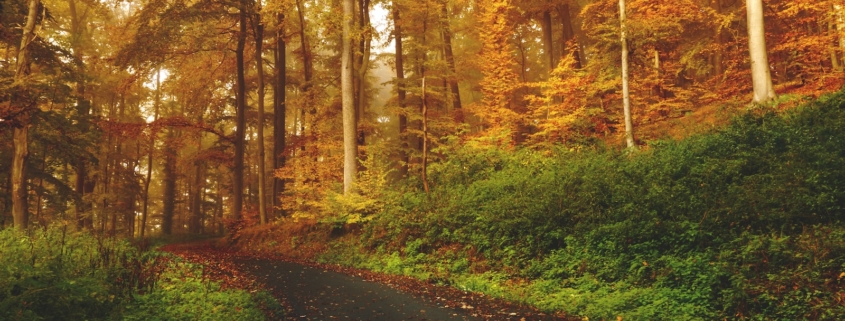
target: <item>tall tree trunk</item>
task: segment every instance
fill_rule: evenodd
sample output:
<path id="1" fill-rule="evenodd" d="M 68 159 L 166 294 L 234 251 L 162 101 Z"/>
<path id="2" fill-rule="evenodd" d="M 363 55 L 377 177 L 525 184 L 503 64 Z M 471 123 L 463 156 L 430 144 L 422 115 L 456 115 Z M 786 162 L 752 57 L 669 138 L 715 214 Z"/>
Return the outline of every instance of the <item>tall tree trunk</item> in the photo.
<path id="1" fill-rule="evenodd" d="M 627 147 L 630 149 L 636 148 L 635 147 L 632 118 L 629 93 L 628 68 L 628 51 L 627 36 L 626 17 L 625 0 L 619 0 L 620 16 L 622 53 L 621 54 L 622 82 L 623 102 L 623 106 L 625 122 L 625 132 Z"/>
<path id="2" fill-rule="evenodd" d="M 258 76 L 258 122 L 257 126 L 258 160 L 258 191 L 259 215 L 261 224 L 266 224 L 268 220 L 266 209 L 265 154 L 264 141 L 264 108 L 265 88 L 263 64 L 263 35 L 264 27 L 262 23 L 260 14 L 255 14 L 255 43 L 256 41 L 255 54 L 256 68 Z"/>
<path id="3" fill-rule="evenodd" d="M 749 41 L 749 48 L 751 65 L 753 88 L 753 101 L 757 103 L 765 103 L 776 98 L 776 96 L 773 88 L 767 53 L 765 38 L 764 16 L 762 0 L 746 0 Z"/>
<path id="4" fill-rule="evenodd" d="M 724 43 L 724 39 L 723 32 L 720 28 L 716 28 L 715 41 L 718 46 L 714 54 L 713 60 L 715 76 L 718 77 L 720 83 L 724 73 L 724 56 L 722 52 L 722 46 Z M 713 2 L 716 13 L 722 15 L 722 0 L 715 0 Z"/>
<path id="5" fill-rule="evenodd" d="M 834 4 L 833 7 L 835 13 L 837 41 L 838 47 L 836 51 L 837 58 L 841 58 L 845 49 L 845 7 L 841 4 Z"/>
<path id="6" fill-rule="evenodd" d="M 406 93 L 404 85 L 404 59 L 401 25 L 400 14 L 397 1 L 393 1 L 393 7 L 392 11 L 394 23 L 395 55 L 396 82 L 397 98 L 399 106 L 402 110 L 399 114 L 399 126 L 400 154 L 401 162 L 400 173 L 403 177 L 407 176 L 409 159 L 407 140 L 407 116 L 405 115 L 406 101 Z"/>
<path id="7" fill-rule="evenodd" d="M 428 138 L 427 140 L 428 128 L 427 118 L 428 110 L 426 100 L 426 79 L 424 76 L 422 79 L 421 91 L 422 109 L 422 162 L 421 175 L 425 192 L 429 194 L 429 186 L 427 176 L 427 168 L 428 146 Z"/>
<path id="8" fill-rule="evenodd" d="M 154 163 L 153 162 L 153 156 L 155 148 L 155 144 L 156 132 L 155 128 L 151 126 L 150 128 L 150 137 L 147 161 L 147 173 L 144 184 L 144 194 L 142 215 L 140 229 L 140 238 L 144 240 L 145 236 L 148 215 L 149 199 L 149 190 Z M 159 69 L 156 73 L 156 88 L 154 100 L 153 122 L 157 121 L 159 111 L 159 107 L 161 103 L 161 85 L 160 78 L 161 70 Z"/>
<path id="9" fill-rule="evenodd" d="M 275 52 L 275 63 L 276 81 L 274 89 L 274 134 L 273 157 L 273 167 L 275 171 L 284 167 L 286 162 L 285 146 L 286 144 L 286 94 L 285 90 L 286 86 L 286 43 L 284 37 L 284 31 L 283 27 L 284 15 L 280 13 L 277 17 L 278 30 L 276 35 L 277 45 Z M 273 201 L 272 203 L 278 217 L 286 215 L 282 207 L 281 195 L 284 191 L 285 183 L 282 178 L 274 176 L 274 187 L 272 197 Z"/>
<path id="10" fill-rule="evenodd" d="M 563 34 L 563 40 L 562 44 L 563 48 L 562 55 L 573 54 L 575 59 L 575 67 L 578 69 L 582 68 L 583 64 L 581 51 L 577 43 L 571 48 L 567 48 L 571 42 L 576 42 L 576 36 L 573 28 L 571 15 L 570 12 L 570 6 L 568 2 L 561 5 L 560 10 L 561 22 Z"/>
<path id="11" fill-rule="evenodd" d="M 246 126 L 245 119 L 246 104 L 245 91 L 244 58 L 244 53 L 247 30 L 246 27 L 246 0 L 240 0 L 239 5 L 239 31 L 237 37 L 236 62 L 237 66 L 236 113 L 236 126 L 235 149 L 233 175 L 233 210 L 232 214 L 234 219 L 242 219 L 244 185 L 244 169 L 245 137 Z"/>
<path id="12" fill-rule="evenodd" d="M 370 31 L 370 19 L 369 14 L 370 0 L 359 0 L 360 17 L 359 22 L 359 26 L 361 34 L 361 38 L 359 41 L 359 51 L 360 57 L 357 62 L 356 75 L 356 116 L 355 120 L 356 126 L 362 124 L 361 119 L 364 115 L 366 111 L 366 91 L 367 83 L 366 78 L 370 68 L 369 64 L 371 51 L 372 34 Z M 365 131 L 361 127 L 358 131 L 357 143 L 360 145 L 365 145 Z"/>
<path id="13" fill-rule="evenodd" d="M 448 8 L 447 9 L 448 2 L 444 0 L 441 11 L 443 22 L 443 28 L 442 32 L 444 41 L 444 54 L 450 74 L 448 78 L 449 87 L 451 92 L 452 104 L 454 111 L 456 121 L 463 122 L 462 106 L 454 56 L 452 42 L 452 33 L 450 23 Z"/>
<path id="14" fill-rule="evenodd" d="M 14 225 L 16 229 L 22 230 L 27 228 L 29 219 L 28 215 L 27 168 L 26 163 L 29 156 L 29 129 L 30 123 L 28 111 L 23 111 L 19 127 L 13 128 L 13 159 L 11 172 L 12 194 L 12 212 Z M 14 79 L 15 83 L 21 83 L 30 73 L 30 53 L 29 46 L 36 38 L 35 29 L 40 0 L 29 0 L 27 19 L 23 31 L 20 49 L 18 53 L 17 67 Z M 13 98 L 11 104 L 15 103 Z"/>
<path id="15" fill-rule="evenodd" d="M 343 11 L 342 28 L 341 79 L 342 109 L 344 150 L 344 178 L 343 182 L 344 194 L 349 194 L 353 191 L 357 175 L 357 162 L 358 148 L 357 144 L 354 102 L 352 61 L 352 21 L 354 17 L 354 5 L 353 0 L 342 0 Z"/>

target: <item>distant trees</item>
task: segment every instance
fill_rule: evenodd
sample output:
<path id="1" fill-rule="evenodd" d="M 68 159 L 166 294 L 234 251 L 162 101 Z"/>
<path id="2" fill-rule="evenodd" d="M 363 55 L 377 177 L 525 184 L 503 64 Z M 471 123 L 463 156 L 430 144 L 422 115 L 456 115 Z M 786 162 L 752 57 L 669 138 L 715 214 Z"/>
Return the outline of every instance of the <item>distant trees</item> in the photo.
<path id="1" fill-rule="evenodd" d="M 543 149 L 559 144 L 588 144 L 597 140 L 631 147 L 635 128 L 639 142 L 665 136 L 664 121 L 696 113 L 703 108 L 753 92 L 755 101 L 771 101 L 776 91 L 814 95 L 843 86 L 843 8 L 838 1 L 779 0 L 767 2 L 764 12 L 761 1 L 635 0 L 464 1 L 432 0 L 354 1 L 300 0 L 256 3 L 246 0 L 230 2 L 153 0 L 122 6 L 73 0 L 40 4 L 42 9 L 31 12 L 32 0 L 4 1 L 0 32 L 0 203 L 4 225 L 67 219 L 84 229 L 124 235 L 219 232 L 225 219 L 242 219 L 242 223 L 270 222 L 277 216 L 308 216 L 331 211 L 325 200 L 334 193 L 352 191 L 358 175 L 363 185 L 373 161 L 387 160 L 412 187 L 437 186 L 436 176 L 422 181 L 425 166 L 435 167 L 449 156 L 444 147 L 458 143 Z M 55 19 L 39 30 L 43 12 Z M 273 110 L 263 110 L 268 100 L 272 90 Z"/>

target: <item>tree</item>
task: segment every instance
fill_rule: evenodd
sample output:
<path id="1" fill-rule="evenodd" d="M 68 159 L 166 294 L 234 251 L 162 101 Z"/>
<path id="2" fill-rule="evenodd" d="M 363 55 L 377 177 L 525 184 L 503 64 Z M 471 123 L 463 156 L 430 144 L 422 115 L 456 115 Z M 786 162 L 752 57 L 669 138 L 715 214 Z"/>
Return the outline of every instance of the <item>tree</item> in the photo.
<path id="1" fill-rule="evenodd" d="M 479 18 L 479 35 L 482 45 L 480 56 L 482 62 L 480 68 L 484 78 L 480 81 L 481 91 L 484 96 L 482 104 L 475 107 L 474 113 L 484 120 L 489 128 L 489 134 L 498 135 L 500 130 L 510 131 L 511 136 L 507 138 L 514 142 L 519 142 L 521 138 L 518 129 L 522 122 L 521 115 L 516 111 L 512 100 L 514 91 L 518 84 L 518 78 L 513 68 L 514 63 L 510 41 L 513 32 L 510 18 L 513 8 L 510 0 L 488 0 L 481 4 L 482 11 Z"/>
<path id="2" fill-rule="evenodd" d="M 255 3 L 257 10 L 253 21 L 254 27 L 255 49 L 255 59 L 258 82 L 258 122 L 257 126 L 258 166 L 259 215 L 261 224 L 266 224 L 268 220 L 266 209 L 266 203 L 265 162 L 264 139 L 264 105 L 265 91 L 263 61 L 263 37 L 264 27 L 261 21 L 260 8 L 260 1 Z"/>
<path id="3" fill-rule="evenodd" d="M 286 76 L 286 42 L 284 34 L 284 14 L 278 12 L 276 22 L 277 26 L 276 35 L 276 44 L 274 60 L 275 66 L 274 111 L 274 130 L 273 135 L 274 139 L 273 152 L 273 167 L 275 171 L 285 166 L 286 158 L 285 152 L 286 140 Z M 272 197 L 274 208 L 277 212 L 278 216 L 284 216 L 284 211 L 281 202 L 280 194 L 285 190 L 285 182 L 283 178 L 274 175 L 274 185 Z"/>
<path id="4" fill-rule="evenodd" d="M 27 161 L 29 154 L 29 133 L 31 108 L 13 106 L 17 104 L 24 104 L 20 101 L 15 101 L 14 93 L 8 104 L 20 109 L 19 123 L 13 130 L 13 140 L 14 148 L 11 179 L 12 191 L 12 210 L 15 229 L 26 229 L 29 223 L 27 181 Z M 40 0 L 29 0 L 26 22 L 23 28 L 23 34 L 17 60 L 17 67 L 14 78 L 15 84 L 20 86 L 31 73 L 30 64 L 30 46 L 36 39 L 35 32 L 40 4 Z"/>
<path id="5" fill-rule="evenodd" d="M 621 29 L 621 46 L 622 84 L 623 106 L 625 122 L 625 134 L 627 147 L 630 149 L 635 147 L 633 130 L 633 126 L 630 103 L 628 75 L 628 57 L 629 53 L 627 40 L 625 0 L 619 0 L 619 5 L 620 13 L 619 17 Z"/>
<path id="6" fill-rule="evenodd" d="M 342 112 L 343 124 L 344 167 L 343 186 L 344 194 L 350 194 L 353 190 L 357 175 L 357 157 L 358 153 L 357 138 L 357 126 L 355 122 L 355 111 L 352 62 L 352 23 L 354 15 L 354 4 L 353 0 L 343 0 L 342 42 L 341 75 Z"/>
<path id="7" fill-rule="evenodd" d="M 401 161 L 400 172 L 404 178 L 408 173 L 409 156 L 407 150 L 407 117 L 405 112 L 406 102 L 406 94 L 404 82 L 405 81 L 404 68 L 403 37 L 398 1 L 393 1 L 392 15 L 394 25 L 395 59 L 396 81 L 395 88 L 396 88 L 398 104 L 400 109 L 398 120 L 400 145 L 400 163 Z"/>
<path id="8" fill-rule="evenodd" d="M 247 32 L 246 26 L 247 10 L 246 0 L 239 0 L 239 30 L 237 34 L 236 63 L 237 72 L 236 89 L 236 120 L 235 149 L 233 173 L 233 209 L 232 214 L 234 219 L 242 219 L 244 185 L 244 161 L 245 143 L 246 123 L 245 119 L 246 109 L 246 84 L 244 72 L 244 55 Z"/>
<path id="9" fill-rule="evenodd" d="M 766 46 L 763 7 L 762 0 L 746 0 L 750 58 L 753 89 L 753 101 L 756 103 L 765 103 L 776 98 L 773 87 Z"/>

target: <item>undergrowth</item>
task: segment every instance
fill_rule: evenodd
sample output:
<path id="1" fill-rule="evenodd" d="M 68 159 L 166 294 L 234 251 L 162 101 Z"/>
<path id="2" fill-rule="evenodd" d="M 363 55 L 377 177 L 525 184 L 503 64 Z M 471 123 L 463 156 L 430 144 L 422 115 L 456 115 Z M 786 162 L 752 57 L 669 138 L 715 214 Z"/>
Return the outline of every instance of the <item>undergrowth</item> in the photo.
<path id="1" fill-rule="evenodd" d="M 449 157 L 430 166 L 431 193 L 425 194 L 413 183 L 379 192 L 380 213 L 370 215 L 359 237 L 338 239 L 320 259 L 384 272 L 414 276 L 524 302 L 546 309 L 596 319 L 703 320 L 726 319 L 771 320 L 834 320 L 845 314 L 845 212 L 845 94 L 838 93 L 781 114 L 765 108 L 751 110 L 724 129 L 678 141 L 660 141 L 635 154 L 589 146 L 560 146 L 551 151 L 511 150 L 452 143 L 435 152 Z"/>
<path id="2" fill-rule="evenodd" d="M 202 278 L 202 267 L 183 262 L 180 258 L 163 252 L 142 250 L 126 241 L 112 238 L 99 238 L 85 232 L 74 232 L 65 225 L 56 224 L 44 229 L 34 228 L 27 231 L 7 229 L 0 231 L 0 320 L 264 320 L 262 308 L 277 309 L 279 303 L 268 299 L 266 293 L 251 294 L 243 290 L 221 289 L 220 284 Z"/>

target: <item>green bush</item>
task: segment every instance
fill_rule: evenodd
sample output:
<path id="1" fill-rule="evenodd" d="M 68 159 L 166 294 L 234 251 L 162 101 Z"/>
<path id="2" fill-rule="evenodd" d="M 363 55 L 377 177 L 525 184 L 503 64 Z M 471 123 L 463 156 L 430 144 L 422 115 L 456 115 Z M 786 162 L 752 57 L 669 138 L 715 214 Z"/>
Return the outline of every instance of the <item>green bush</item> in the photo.
<path id="1" fill-rule="evenodd" d="M 264 320 L 264 315 L 258 304 L 247 291 L 229 289 L 223 290 L 218 283 L 210 282 L 202 277 L 202 271 L 200 267 L 185 263 L 173 263 L 164 270 L 152 291 L 141 295 L 135 296 L 134 300 L 130 301 L 122 312 L 122 320 Z"/>
<path id="2" fill-rule="evenodd" d="M 280 310 L 279 304 L 265 293 L 260 292 L 254 296 L 242 290 L 222 290 L 218 284 L 202 279 L 199 267 L 180 262 L 179 258 L 165 253 L 153 251 L 141 251 L 125 240 L 109 238 L 98 238 L 86 232 L 73 232 L 66 225 L 53 225 L 45 229 L 34 228 L 24 232 L 11 229 L 0 230 L 0 320 L 237 320 L 263 320 L 264 315 L 258 304 L 267 312 Z"/>
<path id="3" fill-rule="evenodd" d="M 550 152 L 449 145 L 442 147 L 448 159 L 430 166 L 431 194 L 413 191 L 384 202 L 385 211 L 368 224 L 361 240 L 376 261 L 389 262 L 396 272 L 465 273 L 489 269 L 506 272 L 513 278 L 533 280 L 532 286 L 519 289 L 536 305 L 594 318 L 659 319 L 835 319 L 835 315 L 845 315 L 845 307 L 839 303 L 845 267 L 845 223 L 845 93 L 837 93 L 781 115 L 759 110 L 743 115 L 723 130 L 678 141 L 661 141 L 638 153 L 579 147 L 558 147 Z M 473 252 L 456 258 L 436 249 L 456 245 Z M 473 279 L 473 287 L 491 290 L 498 281 Z"/>

